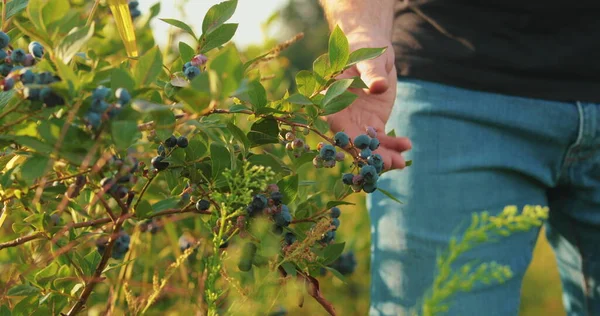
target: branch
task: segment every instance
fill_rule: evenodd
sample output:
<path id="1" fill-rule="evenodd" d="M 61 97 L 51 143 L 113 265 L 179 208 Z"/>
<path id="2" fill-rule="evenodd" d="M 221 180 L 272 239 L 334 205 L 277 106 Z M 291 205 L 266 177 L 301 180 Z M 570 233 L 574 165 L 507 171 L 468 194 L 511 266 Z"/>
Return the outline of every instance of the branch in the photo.
<path id="1" fill-rule="evenodd" d="M 318 280 L 311 276 L 302 274 L 302 271 L 297 271 L 297 279 L 303 279 L 304 283 L 308 282 L 310 285 L 309 293 L 331 316 L 336 316 L 337 314 L 333 306 L 321 293 Z M 283 277 L 287 276 L 287 272 L 279 265 L 278 269 L 280 273 L 281 273 Z"/>
<path id="2" fill-rule="evenodd" d="M 34 240 L 39 239 L 46 237 L 46 235 L 42 232 L 38 232 L 31 235 L 16 238 L 15 240 L 10 241 L 2 243 L 0 243 L 0 250 L 11 247 L 17 246 L 24 243 Z"/>
<path id="3" fill-rule="evenodd" d="M 194 206 L 188 206 L 188 207 L 181 209 L 170 209 L 158 212 L 154 214 L 149 215 L 148 218 L 151 218 L 163 216 L 174 214 L 191 213 L 208 214 L 212 214 L 212 212 L 208 211 L 200 211 L 196 210 Z"/>

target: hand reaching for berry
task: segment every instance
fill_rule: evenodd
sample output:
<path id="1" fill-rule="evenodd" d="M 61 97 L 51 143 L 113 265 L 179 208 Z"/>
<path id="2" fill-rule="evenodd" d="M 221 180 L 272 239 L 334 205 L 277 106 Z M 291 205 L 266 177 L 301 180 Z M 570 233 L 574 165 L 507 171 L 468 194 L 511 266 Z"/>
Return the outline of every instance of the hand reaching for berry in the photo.
<path id="1" fill-rule="evenodd" d="M 369 125 L 377 130 L 380 143 L 377 153 L 383 158 L 385 169 L 403 169 L 406 165 L 405 161 L 401 154 L 411 148 L 411 141 L 404 137 L 394 137 L 385 135 L 385 125 L 393 107 L 396 95 L 396 70 L 394 66 L 394 55 L 390 41 L 362 33 L 348 34 L 351 51 L 366 47 L 389 47 L 381 57 L 361 62 L 344 72 L 339 78 L 347 78 L 358 76 L 366 83 L 369 89 L 355 89 L 351 91 L 359 96 L 354 103 L 342 111 L 325 117 L 334 132 L 344 131 L 353 139 L 364 132 Z"/>

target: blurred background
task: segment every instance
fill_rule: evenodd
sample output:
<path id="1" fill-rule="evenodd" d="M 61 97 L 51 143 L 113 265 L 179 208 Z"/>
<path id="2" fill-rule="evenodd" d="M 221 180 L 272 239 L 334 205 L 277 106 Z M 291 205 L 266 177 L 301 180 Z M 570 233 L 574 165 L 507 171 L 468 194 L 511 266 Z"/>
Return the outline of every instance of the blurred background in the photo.
<path id="1" fill-rule="evenodd" d="M 327 50 L 328 28 L 317 0 L 239 0 L 238 9 L 230 22 L 239 23 L 238 30 L 232 41 L 249 57 L 257 55 L 300 32 L 304 33 L 304 38 L 282 53 L 283 58 L 277 61 L 278 65 L 287 67 L 284 74 L 270 88 L 271 92 L 283 93 L 288 89 L 293 89 L 293 76 L 298 70 L 311 68 L 313 60 Z M 366 315 L 368 310 L 369 294 L 369 246 L 370 240 L 369 221 L 362 196 L 356 195 L 356 206 L 346 206 L 343 210 L 340 239 L 347 241 L 347 248 L 354 251 L 357 256 L 358 266 L 355 272 L 347 278 L 347 285 L 329 276 L 321 279 L 324 294 L 332 300 L 342 315 Z M 561 301 L 561 287 L 553 253 L 547 243 L 542 231 L 522 289 L 521 315 L 565 315 Z M 141 0 L 139 8 L 143 12 L 147 12 L 159 2 L 161 6 L 158 18 L 175 18 L 190 24 L 196 29 L 200 29 L 203 17 L 208 8 L 221 1 L 215 0 Z M 178 33 L 169 25 L 157 19 L 153 19 L 150 24 L 154 33 L 156 43 L 163 48 L 168 45 L 176 46 L 179 41 L 193 43 L 192 39 Z M 319 315 L 323 310 L 310 299 L 306 299 L 304 309 L 290 310 L 290 314 Z"/>

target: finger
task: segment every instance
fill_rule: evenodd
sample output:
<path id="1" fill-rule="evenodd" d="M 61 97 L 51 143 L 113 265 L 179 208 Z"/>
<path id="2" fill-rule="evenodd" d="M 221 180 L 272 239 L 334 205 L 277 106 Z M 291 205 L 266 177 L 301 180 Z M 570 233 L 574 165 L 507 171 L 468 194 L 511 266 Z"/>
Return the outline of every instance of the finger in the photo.
<path id="1" fill-rule="evenodd" d="M 386 135 L 380 133 L 378 136 L 381 146 L 400 152 L 408 151 L 412 148 L 412 144 L 409 138 L 403 137 L 395 137 Z"/>
<path id="2" fill-rule="evenodd" d="M 364 61 L 357 64 L 356 67 L 360 74 L 361 78 L 369 88 L 368 91 L 373 94 L 380 94 L 386 92 L 389 88 L 389 84 L 388 77 L 389 72 L 386 68 L 386 63 L 385 59 L 376 58 L 378 59 Z"/>
<path id="3" fill-rule="evenodd" d="M 406 165 L 405 160 L 403 156 L 398 152 L 385 147 L 381 147 L 374 152 L 382 156 L 384 163 L 384 170 L 403 169 Z"/>

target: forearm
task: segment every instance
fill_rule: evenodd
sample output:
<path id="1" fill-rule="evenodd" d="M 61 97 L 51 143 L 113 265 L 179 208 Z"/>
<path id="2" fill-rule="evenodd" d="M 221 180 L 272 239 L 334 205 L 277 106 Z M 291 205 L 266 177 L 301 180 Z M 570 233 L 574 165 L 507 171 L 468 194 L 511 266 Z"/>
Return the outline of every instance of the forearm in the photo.
<path id="1" fill-rule="evenodd" d="M 394 5 L 397 0 L 319 0 L 325 11 L 328 22 L 332 27 L 338 25 L 346 34 L 351 33 L 363 33 L 380 35 L 386 39 L 391 39 L 393 23 Z"/>

